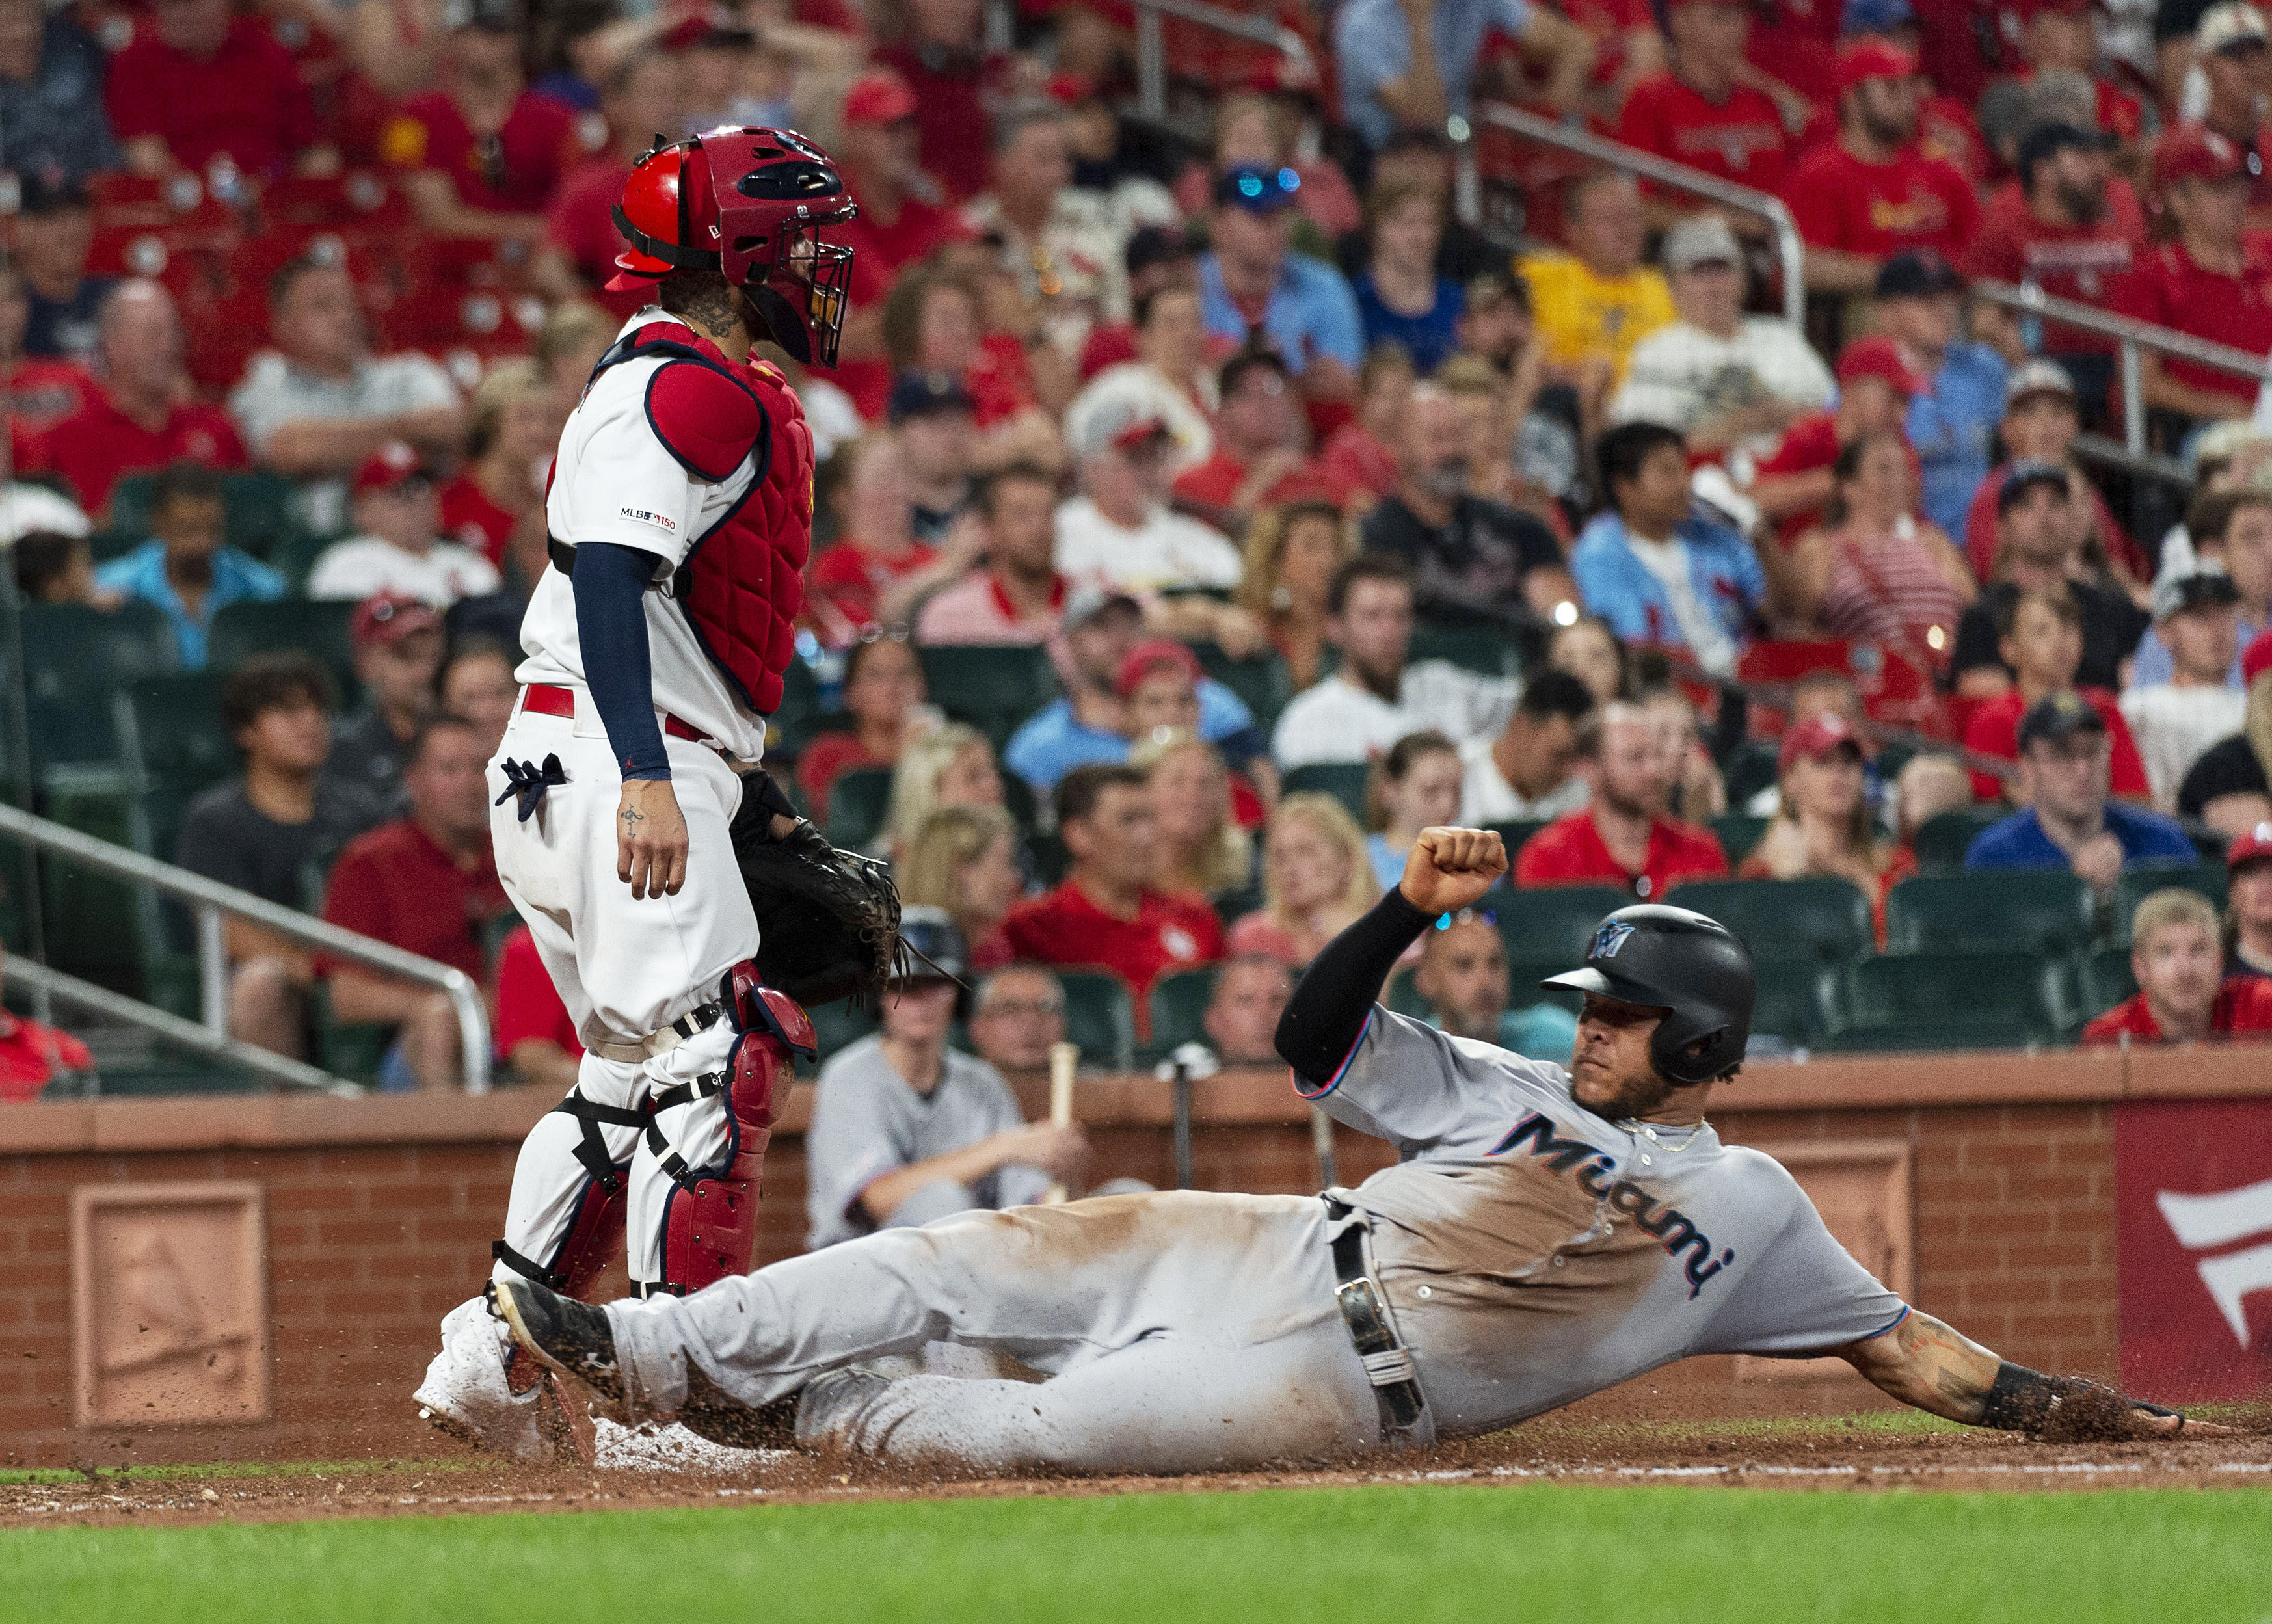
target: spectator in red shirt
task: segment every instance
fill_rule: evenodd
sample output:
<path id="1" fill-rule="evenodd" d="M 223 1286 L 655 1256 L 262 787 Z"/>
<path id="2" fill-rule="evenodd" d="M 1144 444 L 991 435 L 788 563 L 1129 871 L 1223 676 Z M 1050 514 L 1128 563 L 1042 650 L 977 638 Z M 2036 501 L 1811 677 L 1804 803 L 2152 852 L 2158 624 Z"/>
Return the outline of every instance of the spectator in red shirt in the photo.
<path id="1" fill-rule="evenodd" d="M 917 641 L 926 647 L 984 644 L 1037 646 L 1056 636 L 1071 585 L 1055 568 L 1056 475 L 1033 463 L 1014 463 L 979 483 L 972 505 L 985 550 L 985 565 L 926 600 L 917 623 Z"/>
<path id="2" fill-rule="evenodd" d="M 1678 879 L 1726 878 L 1730 870 L 1719 841 L 1710 831 L 1666 817 L 1674 770 L 1655 722 L 1640 707 L 1621 701 L 1607 705 L 1581 735 L 1580 772 L 1591 788 L 1589 806 L 1551 823 L 1525 842 L 1516 861 L 1517 887 L 1589 884 L 1623 887 L 1642 901 L 1656 901 Z"/>
<path id="3" fill-rule="evenodd" d="M 614 293 L 604 287 L 616 272 L 614 261 L 626 246 L 611 217 L 635 161 L 650 148 L 656 132 L 669 134 L 684 128 L 682 77 L 677 64 L 661 52 L 642 49 L 627 56 L 610 73 L 602 108 L 610 134 L 609 150 L 584 161 L 565 176 L 547 210 L 544 236 L 530 268 L 533 281 L 552 299 L 587 298 L 596 300 L 623 320 L 653 299 L 651 285 Z"/>
<path id="4" fill-rule="evenodd" d="M 1177 505 L 1228 534 L 1240 535 L 1253 510 L 1324 492 L 1323 479 L 1303 447 L 1304 423 L 1288 367 L 1274 349 L 1250 346 L 1234 354 L 1219 370 L 1214 451 L 1208 459 L 1178 475 L 1172 488 Z"/>
<path id="5" fill-rule="evenodd" d="M 1151 791 L 1141 770 L 1120 764 L 1094 764 L 1074 769 L 1058 782 L 1054 800 L 1058 828 L 1071 861 L 1065 882 L 1046 894 L 1012 909 L 1003 925 L 1013 958 L 1060 966 L 1102 965 L 1122 976 L 1133 992 L 1140 1037 L 1148 1037 L 1147 994 L 1161 973 L 1211 962 L 1223 956 L 1223 932 L 1215 913 L 1201 898 L 1157 891 L 1161 850 Z"/>
<path id="6" fill-rule="evenodd" d="M 2043 73 L 2070 72 L 2091 80 L 2095 94 L 2095 122 L 2119 146 L 2134 150 L 2143 128 L 2141 103 L 2115 87 L 2099 71 L 2101 53 L 2091 0 L 2023 0 L 2018 7 L 2022 20 L 2020 44 L 2028 68 L 2022 77 L 2029 80 Z"/>
<path id="7" fill-rule="evenodd" d="M 1776 103 L 1750 83 L 1745 58 L 1752 21 L 1746 0 L 1670 0 L 1663 16 L 1671 47 L 1668 71 L 1640 79 L 1626 102 L 1617 124 L 1618 140 L 1741 185 L 1771 192 L 1780 191 L 1788 160 L 1789 136 Z M 1693 211 L 1700 199 L 1651 193 L 1654 210 L 1662 219 Z"/>
<path id="8" fill-rule="evenodd" d="M 2110 793 L 2116 797 L 2150 806 L 2152 796 L 2145 767 L 2113 692 L 2102 687 L 2076 685 L 2083 654 L 2082 610 L 2073 591 L 2063 586 L 2027 590 L 1995 601 L 1999 655 L 2014 674 L 2013 686 L 2000 695 L 1982 700 L 1972 711 L 1963 738 L 1966 750 L 2015 763 L 2020 760 L 2017 733 L 2020 721 L 2035 704 L 2056 693 L 2074 691 L 2092 706 L 2104 722 L 2111 746 Z M 2007 794 L 2007 784 L 1992 774 L 1976 771 L 1971 775 L 1975 797 L 1992 803 Z"/>
<path id="9" fill-rule="evenodd" d="M 1910 399 L 1926 386 L 1890 340 L 1878 334 L 1852 340 L 1840 354 L 1835 373 L 1841 392 L 1836 407 L 1794 423 L 1772 456 L 1760 464 L 1750 493 L 1786 546 L 1819 521 L 1835 490 L 1834 468 L 1842 448 L 1868 436 L 1884 434 L 1906 440 L 1903 425 Z"/>
<path id="10" fill-rule="evenodd" d="M 1402 440 L 1402 421 L 1410 403 L 1416 376 L 1409 357 L 1398 345 L 1384 343 L 1369 350 L 1358 374 L 1358 395 L 1355 416 L 1328 438 L 1319 457 L 1319 472 L 1330 499 L 1353 519 L 1361 519 L 1395 488 L 1400 473 L 1395 452 L 1390 448 Z"/>
<path id="11" fill-rule="evenodd" d="M 2179 125 L 2155 143 L 2151 167 L 2154 186 L 2178 225 L 2177 236 L 2148 252 L 2119 291 L 2115 302 L 2125 315 L 2262 355 L 2272 349 L 2272 244 L 2246 230 L 2249 177 L 2242 151 L 2223 134 L 2199 125 Z M 2196 363 L 2141 353 L 2145 404 L 2186 419 L 2187 430 L 2201 423 L 2250 415 L 2258 393 L 2257 381 Z"/>
<path id="12" fill-rule="evenodd" d="M 490 845 L 484 748 L 477 731 L 462 719 L 438 715 L 422 724 L 410 746 L 404 778 L 408 813 L 356 839 L 341 853 L 329 877 L 323 916 L 327 922 L 461 970 L 479 983 L 487 983 L 481 932 L 507 907 Z M 446 994 L 341 960 L 319 958 L 318 973 L 328 975 L 333 1011 L 345 1023 L 385 1023 L 400 1029 L 380 1069 L 380 1087 L 390 1091 L 454 1088 L 461 1081 L 462 1044 L 456 1015 Z"/>
<path id="13" fill-rule="evenodd" d="M 2272 173 L 2268 173 L 2265 159 L 2272 151 L 2260 121 L 2260 109 L 2272 62 L 2272 33 L 2258 7 L 2243 0 L 2226 0 L 2202 11 L 2194 31 L 2193 58 L 2202 72 L 2208 94 L 2201 119 L 2204 126 L 2223 135 L 2248 157 L 2250 228 L 2272 230 Z"/>
<path id="14" fill-rule="evenodd" d="M 885 39 L 874 61 L 896 71 L 915 94 L 922 154 L 955 201 L 968 198 L 985 189 L 991 138 L 990 104 L 1008 90 L 1010 59 L 985 49 L 980 0 L 908 0 L 903 10 L 903 29 L 899 37 Z"/>
<path id="15" fill-rule="evenodd" d="M 30 1103 L 38 1099 L 47 1085 L 63 1073 L 91 1073 L 94 1067 L 91 1051 L 81 1040 L 62 1030 L 0 1009 L 0 1104 Z M 0 967 L 4 967 L 4 947 L 0 947 Z"/>
<path id="16" fill-rule="evenodd" d="M 442 532 L 446 538 L 479 551 L 503 572 L 510 558 L 525 587 L 532 587 L 547 565 L 542 495 L 559 431 L 551 393 L 534 361 L 517 357 L 493 363 L 475 392 L 464 462 L 440 493 Z"/>
<path id="17" fill-rule="evenodd" d="M 856 249 L 845 343 L 863 340 L 871 352 L 881 343 L 874 330 L 886 295 L 903 266 L 922 262 L 941 243 L 966 236 L 951 208 L 944 206 L 939 183 L 923 168 L 923 140 L 918 101 L 904 79 L 890 70 L 878 70 L 854 81 L 844 95 L 841 135 L 831 151 L 859 207 L 859 217 L 832 232 L 832 239 Z M 870 333 L 860 333 L 863 311 L 870 313 Z"/>
<path id="18" fill-rule="evenodd" d="M 1837 139 L 1815 149 L 1790 170 L 1783 192 L 1808 246 L 1805 272 L 1809 289 L 1836 294 L 1869 293 L 1883 259 L 1904 249 L 1932 249 L 1952 261 L 1962 258 L 1978 226 L 1980 206 L 1969 183 L 1955 168 L 1917 150 L 1921 94 L 1915 58 L 1882 40 L 1867 37 L 1840 52 L 1840 129 Z"/>
<path id="19" fill-rule="evenodd" d="M 272 38 L 265 17 L 234 15 L 231 0 L 164 0 L 147 13 L 131 41 L 109 64 L 105 99 L 129 168 L 145 176 L 178 169 L 206 171 L 215 160 L 226 158 L 241 172 L 265 179 L 286 173 L 335 173 L 340 155 L 322 142 L 311 97 L 290 55 Z"/>
<path id="20" fill-rule="evenodd" d="M 31 315 L 30 296 L 22 271 L 12 262 L 0 263 L 0 378 L 4 379 L 4 407 L 15 467 L 29 467 L 26 451 L 36 438 L 77 411 L 95 387 L 87 369 L 72 360 L 28 355 L 24 351 Z"/>
<path id="21" fill-rule="evenodd" d="M 86 513 L 104 518 L 116 482 L 123 476 L 187 460 L 213 468 L 242 468 L 249 459 L 235 430 L 221 409 L 195 401 L 183 363 L 185 336 L 172 296 L 156 281 L 137 279 L 120 283 L 105 300 L 98 323 L 98 353 L 102 381 L 80 408 L 46 437 L 41 465 L 69 481 Z"/>
<path id="22" fill-rule="evenodd" d="M 808 613 L 817 619 L 826 614 L 830 633 L 823 640 L 837 645 L 874 625 L 896 624 L 904 617 L 915 587 L 928 581 L 939 554 L 914 538 L 908 475 L 894 436 L 876 431 L 847 450 L 856 461 L 845 478 L 846 506 L 844 532 L 812 563 Z"/>
<path id="23" fill-rule="evenodd" d="M 564 1094 L 577 1081 L 583 1050 L 574 1022 L 544 966 L 527 925 L 519 925 L 506 938 L 500 951 L 497 974 L 495 1049 L 521 1082 Z"/>
<path id="24" fill-rule="evenodd" d="M 2225 977 L 2225 957 L 2216 909 L 2206 898 L 2189 889 L 2169 887 L 2151 893 L 2140 902 L 2133 917 L 2131 969 L 2141 992 L 2087 1024 L 2081 1041 L 2086 1045 L 2137 1043 L 2183 1043 L 2272 1032 L 2272 980 L 2258 976 Z"/>
<path id="25" fill-rule="evenodd" d="M 2010 468 L 2022 462 L 2042 461 L 2081 472 L 2072 451 L 2081 425 L 2075 390 L 2066 369 L 2048 360 L 2037 359 L 2014 369 L 2007 380 L 2005 413 L 1996 431 L 2009 457 L 1981 483 L 1969 507 L 1962 542 L 1977 580 L 1986 580 L 1992 575 L 1999 541 L 1998 519 L 2000 493 Z M 2113 571 L 2135 581 L 2152 573 L 2138 545 L 2119 525 L 2096 484 L 2081 482 L 2091 502 L 2099 546 Z"/>
<path id="26" fill-rule="evenodd" d="M 1027 350 L 1017 335 L 986 331 L 984 299 L 977 281 L 955 271 L 911 267 L 895 282 L 881 310 L 880 330 L 887 362 L 841 365 L 837 380 L 869 421 L 885 415 L 895 374 L 909 371 L 944 372 L 957 376 L 972 399 L 977 427 L 998 445 L 1001 435 L 1041 432 L 1053 461 L 1058 454 L 1054 424 L 1035 408 L 1034 384 Z"/>
<path id="27" fill-rule="evenodd" d="M 2052 296 L 2103 305 L 2148 247 L 2142 208 L 2128 182 L 2112 174 L 2097 134 L 2066 123 L 2041 124 L 2023 136 L 2017 153 L 2018 177 L 1992 195 L 1967 265 L 1969 275 L 2036 285 Z M 2045 323 L 2042 344 L 2044 358 L 2059 363 L 2074 381 L 2088 417 L 2104 423 L 2114 368 L 2111 341 L 2060 324 Z M 1998 306 L 1975 306 L 1975 335 L 2013 355 L 2019 348 L 2016 319 Z"/>
<path id="28" fill-rule="evenodd" d="M 442 59 L 444 87 L 411 96 L 381 133 L 380 150 L 425 229 L 435 236 L 535 243 L 546 236 L 546 213 L 567 169 L 582 153 L 575 109 L 559 100 L 526 88 L 521 64 L 522 18 L 519 0 L 466 0 L 462 19 L 452 33 Z"/>
<path id="29" fill-rule="evenodd" d="M 841 703 L 853 725 L 849 730 L 824 732 L 811 741 L 797 761 L 796 779 L 816 816 L 824 816 L 833 782 L 845 771 L 860 767 L 893 767 L 912 733 L 938 721 L 938 713 L 927 707 L 924 673 L 914 649 L 897 638 L 884 636 L 856 644 L 848 655 Z"/>

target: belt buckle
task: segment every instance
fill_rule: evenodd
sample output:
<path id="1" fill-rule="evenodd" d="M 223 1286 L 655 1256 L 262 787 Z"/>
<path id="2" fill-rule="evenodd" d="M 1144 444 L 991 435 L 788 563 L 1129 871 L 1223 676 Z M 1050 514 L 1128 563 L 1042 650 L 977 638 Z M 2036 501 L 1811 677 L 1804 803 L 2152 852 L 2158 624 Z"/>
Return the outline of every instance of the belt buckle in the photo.
<path id="1" fill-rule="evenodd" d="M 1337 1305 L 1360 1354 L 1376 1353 L 1395 1346 L 1395 1339 L 1388 1326 L 1377 1288 L 1369 1275 L 1340 1283 L 1335 1291 Z"/>

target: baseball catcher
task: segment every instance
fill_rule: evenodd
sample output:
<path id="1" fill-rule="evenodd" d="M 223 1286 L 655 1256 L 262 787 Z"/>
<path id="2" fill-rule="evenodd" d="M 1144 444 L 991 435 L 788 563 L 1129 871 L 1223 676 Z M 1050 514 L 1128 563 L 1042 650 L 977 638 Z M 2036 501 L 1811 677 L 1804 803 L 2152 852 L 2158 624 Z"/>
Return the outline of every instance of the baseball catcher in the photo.
<path id="1" fill-rule="evenodd" d="M 1602 922 L 1584 965 L 1547 983 L 1584 992 L 1580 1035 L 1569 1069 L 1431 1029 L 1372 1001 L 1400 954 L 1437 917 L 1475 902 L 1507 866 L 1497 833 L 1437 827 L 1419 835 L 1398 887 L 1319 954 L 1277 1029 L 1298 1091 L 1347 1125 L 1392 1141 L 1402 1159 L 1358 1186 L 1310 1197 L 1170 1193 L 971 1215 L 856 1239 L 677 1297 L 588 1306 L 519 1276 L 499 1282 L 497 1303 L 520 1343 L 628 1415 L 792 1429 L 796 1442 L 893 1463 L 996 1471 L 1170 1472 L 1242 1467 L 1488 1433 L 1693 1353 L 1837 1354 L 1903 1402 L 1962 1421 L 2055 1436 L 2168 1434 L 2185 1421 L 2101 1388 L 2015 1367 L 1897 1299 L 1838 1245 L 1789 1173 L 1765 1154 L 1722 1144 L 1703 1114 L 1712 1089 L 1739 1069 L 1755 988 L 1744 947 L 1713 920 L 1671 906 L 1627 907 Z M 861 1364 L 936 1338 L 1001 1350 L 1045 1373 L 1043 1383 L 886 1374 Z"/>
<path id="2" fill-rule="evenodd" d="M 634 166 L 614 218 L 627 243 L 612 290 L 653 285 L 658 301 L 633 317 L 600 360 L 564 430 L 545 498 L 550 559 L 523 620 L 519 700 L 490 774 L 497 867 L 587 1046 L 575 1088 L 531 1133 L 519 1157 L 493 1277 L 578 1291 L 628 1241 L 630 1273 L 639 1295 L 686 1293 L 749 1269 L 774 1090 L 813 1038 L 800 1002 L 875 992 L 893 950 L 898 904 L 880 869 L 827 847 L 760 768 L 766 716 L 779 706 L 811 538 L 814 447 L 784 374 L 751 354 L 767 337 L 802 362 L 833 364 L 852 252 L 819 236 L 855 210 L 823 153 L 790 131 L 730 127 L 657 146 Z M 559 1437 L 535 1361 L 515 1355 L 481 1299 L 453 1309 L 416 1401 L 445 1430 L 521 1458 L 542 1456 Z"/>

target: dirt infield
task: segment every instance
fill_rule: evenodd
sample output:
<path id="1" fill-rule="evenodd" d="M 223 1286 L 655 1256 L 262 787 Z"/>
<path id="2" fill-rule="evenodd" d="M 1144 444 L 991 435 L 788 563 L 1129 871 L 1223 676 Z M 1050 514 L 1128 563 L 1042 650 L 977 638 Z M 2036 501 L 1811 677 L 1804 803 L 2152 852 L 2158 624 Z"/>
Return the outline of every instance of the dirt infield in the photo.
<path id="1" fill-rule="evenodd" d="M 790 1451 L 721 1451 L 676 1429 L 659 1439 L 614 1436 L 596 1468 L 510 1467 L 442 1442 L 430 1461 L 46 1471 L 0 1486 L 0 1526 L 156 1524 L 688 1506 L 758 1499 L 773 1503 L 907 1499 L 1228 1492 L 1268 1487 L 1424 1482 L 1717 1486 L 1846 1491 L 2048 1491 L 2272 1486 L 2272 1430 L 2262 1415 L 2233 1418 L 2250 1429 L 2238 1437 L 2054 1448 L 2003 1433 L 1889 1428 L 1878 1415 L 1792 1425 L 1611 1424 L 1544 1419 L 1486 1439 L 1333 1467 L 1175 1478 L 911 1479 L 865 1471 Z"/>

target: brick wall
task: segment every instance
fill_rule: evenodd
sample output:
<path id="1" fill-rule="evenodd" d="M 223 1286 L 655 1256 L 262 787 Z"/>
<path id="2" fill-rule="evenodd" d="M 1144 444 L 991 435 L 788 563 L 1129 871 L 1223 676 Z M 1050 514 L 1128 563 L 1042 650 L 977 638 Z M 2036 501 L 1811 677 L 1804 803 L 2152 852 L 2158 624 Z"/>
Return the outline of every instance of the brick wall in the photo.
<path id="1" fill-rule="evenodd" d="M 25 1463 L 227 1457 L 416 1454 L 434 1448 L 407 1400 L 433 1349 L 438 1316 L 478 1289 L 504 1207 L 518 1141 L 548 1102 L 504 1093 L 475 1099 L 142 1101 L 19 1107 L 0 1117 L 0 1463 Z M 1730 1142 L 1900 1141 L 1911 1148 L 1917 1301 L 2015 1360 L 2111 1376 L 2117 1368 L 2111 1104 L 2126 1096 L 2272 1094 L 2272 1052 L 2225 1051 L 2177 1066 L 2119 1053 L 1846 1059 L 1754 1070 L 1715 1101 L 1713 1119 Z M 74 1429 L 69 1213 L 75 1186 L 222 1179 L 254 1181 L 265 1190 L 276 1418 L 262 1424 L 174 1431 Z M 1200 1187 L 1305 1192 L 1317 1186 L 1306 1113 L 1286 1092 L 1282 1075 L 1227 1075 L 1200 1085 L 1193 1153 Z M 1698 1360 L 1592 1403 L 1592 1412 L 1753 1413 L 1850 1407 L 1875 1397 L 1857 1382 L 1743 1381 L 1731 1360 Z M 1146 1078 L 1083 1080 L 1079 1113 L 1090 1126 L 1095 1177 L 1131 1174 L 1164 1186 L 1173 1179 L 1167 1087 Z M 768 1153 L 761 1259 L 785 1257 L 801 1247 L 804 1186 L 800 1136 L 810 1100 L 799 1089 Z M 1353 1183 L 1391 1159 L 1386 1146 L 1342 1128 L 1336 1134 L 1342 1179 Z"/>

